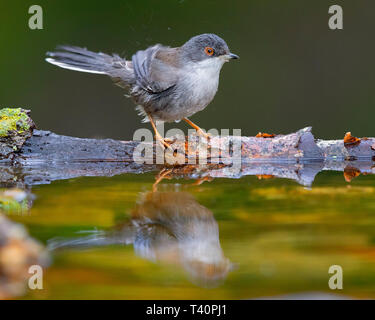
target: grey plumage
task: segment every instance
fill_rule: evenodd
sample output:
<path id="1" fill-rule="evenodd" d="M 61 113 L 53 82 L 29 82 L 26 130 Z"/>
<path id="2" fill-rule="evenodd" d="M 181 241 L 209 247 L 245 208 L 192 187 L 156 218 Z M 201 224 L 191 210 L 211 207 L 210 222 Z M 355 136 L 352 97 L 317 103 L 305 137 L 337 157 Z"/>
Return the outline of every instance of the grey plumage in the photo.
<path id="1" fill-rule="evenodd" d="M 230 52 L 228 47 L 224 40 L 213 34 L 203 34 L 192 38 L 181 47 L 171 48 L 159 44 L 137 52 L 132 57 L 131 62 L 115 54 L 94 53 L 84 48 L 69 46 L 60 46 L 56 52 L 47 52 L 47 61 L 60 67 L 78 71 L 108 75 L 118 85 L 129 90 L 130 95 L 147 121 L 150 116 L 156 120 L 171 122 L 183 119 L 205 108 L 211 101 L 215 95 L 218 87 L 220 70 L 225 61 L 238 57 Z"/>
<path id="2" fill-rule="evenodd" d="M 112 78 L 117 82 L 116 79 L 121 79 L 124 87 L 128 87 L 134 83 L 134 74 L 132 66 L 129 65 L 129 62 L 121 58 L 117 54 L 111 55 L 105 54 L 100 52 L 96 53 L 83 48 L 72 46 L 58 46 L 56 52 L 47 52 L 47 62 L 51 63 L 63 68 L 84 72 L 109 75 Z"/>

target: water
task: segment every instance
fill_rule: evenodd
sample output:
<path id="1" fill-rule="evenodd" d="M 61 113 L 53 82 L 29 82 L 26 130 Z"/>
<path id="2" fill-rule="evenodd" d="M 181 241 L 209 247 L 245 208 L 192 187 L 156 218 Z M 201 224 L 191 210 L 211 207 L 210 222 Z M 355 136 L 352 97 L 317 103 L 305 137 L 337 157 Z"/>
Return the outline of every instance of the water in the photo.
<path id="1" fill-rule="evenodd" d="M 121 175 L 109 178 L 79 178 L 33 187 L 32 192 L 36 197 L 29 213 L 8 215 L 12 220 L 24 224 L 33 238 L 39 240 L 51 250 L 52 263 L 44 272 L 44 290 L 28 291 L 23 298 L 34 299 L 88 298 L 119 299 L 241 299 L 278 296 L 289 294 L 337 294 L 345 298 L 375 298 L 375 177 L 370 175 L 358 177 L 348 184 L 338 172 L 320 172 L 310 189 L 286 179 L 259 179 L 253 175 L 238 179 L 218 179 L 198 185 L 192 180 L 164 180 L 153 190 L 154 174 L 132 175 Z M 328 286 L 330 265 L 340 265 L 343 270 L 343 290 L 331 291 Z"/>

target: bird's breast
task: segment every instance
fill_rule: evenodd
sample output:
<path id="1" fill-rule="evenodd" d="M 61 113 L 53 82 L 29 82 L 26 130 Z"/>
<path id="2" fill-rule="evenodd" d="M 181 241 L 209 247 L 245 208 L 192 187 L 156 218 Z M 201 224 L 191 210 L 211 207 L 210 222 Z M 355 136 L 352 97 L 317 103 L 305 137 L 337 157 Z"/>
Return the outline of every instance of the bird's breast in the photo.
<path id="1" fill-rule="evenodd" d="M 185 98 L 186 103 L 186 107 L 189 111 L 194 113 L 201 110 L 207 106 L 212 100 L 217 92 L 219 81 L 220 68 L 213 66 L 206 67 L 193 67 L 186 71 L 183 76 L 181 80 L 181 85 L 180 87 L 183 91 Z"/>
<path id="2" fill-rule="evenodd" d="M 180 120 L 185 117 L 189 117 L 199 111 L 203 110 L 212 100 L 217 92 L 219 81 L 220 70 L 223 63 L 219 60 L 213 60 L 196 63 L 191 63 L 178 70 L 178 81 L 171 91 L 166 95 L 157 96 L 157 99 L 153 99 L 144 104 L 148 112 L 153 115 L 156 119 L 169 122 Z"/>

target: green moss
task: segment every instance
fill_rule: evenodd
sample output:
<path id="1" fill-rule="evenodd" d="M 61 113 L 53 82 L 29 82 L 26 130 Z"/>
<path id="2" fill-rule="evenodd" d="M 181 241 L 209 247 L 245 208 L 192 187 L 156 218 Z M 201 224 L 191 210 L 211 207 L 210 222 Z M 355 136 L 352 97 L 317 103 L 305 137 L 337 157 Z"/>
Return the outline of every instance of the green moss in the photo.
<path id="1" fill-rule="evenodd" d="M 15 214 L 19 215 L 29 211 L 28 203 L 27 199 L 23 200 L 20 203 L 15 200 L 7 198 L 0 198 L 0 209 L 1 211 L 11 215 Z"/>
<path id="2" fill-rule="evenodd" d="M 0 191 L 0 213 L 2 212 L 8 214 L 15 214 L 20 215 L 28 212 L 29 208 L 29 201 L 30 199 L 28 193 L 21 189 L 15 188 L 6 189 L 8 188 L 2 188 Z"/>
<path id="3" fill-rule="evenodd" d="M 20 108 L 4 108 L 0 110 L 0 137 L 7 137 L 11 131 L 15 131 L 18 133 L 22 133 L 30 129 L 29 118 L 25 111 Z"/>

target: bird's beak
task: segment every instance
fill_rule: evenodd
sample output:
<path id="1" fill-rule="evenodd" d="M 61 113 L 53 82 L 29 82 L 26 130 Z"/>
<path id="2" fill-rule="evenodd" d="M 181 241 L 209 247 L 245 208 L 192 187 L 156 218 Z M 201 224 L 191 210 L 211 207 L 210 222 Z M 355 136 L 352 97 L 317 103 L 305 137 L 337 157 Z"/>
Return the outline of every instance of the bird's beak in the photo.
<path id="1" fill-rule="evenodd" d="M 230 58 L 228 59 L 238 59 L 241 58 L 237 55 L 233 53 L 229 53 L 228 57 Z"/>
<path id="2" fill-rule="evenodd" d="M 223 57 L 225 62 L 227 62 L 233 59 L 239 59 L 239 56 L 235 54 L 231 53 L 227 54 L 226 54 L 221 57 Z"/>

